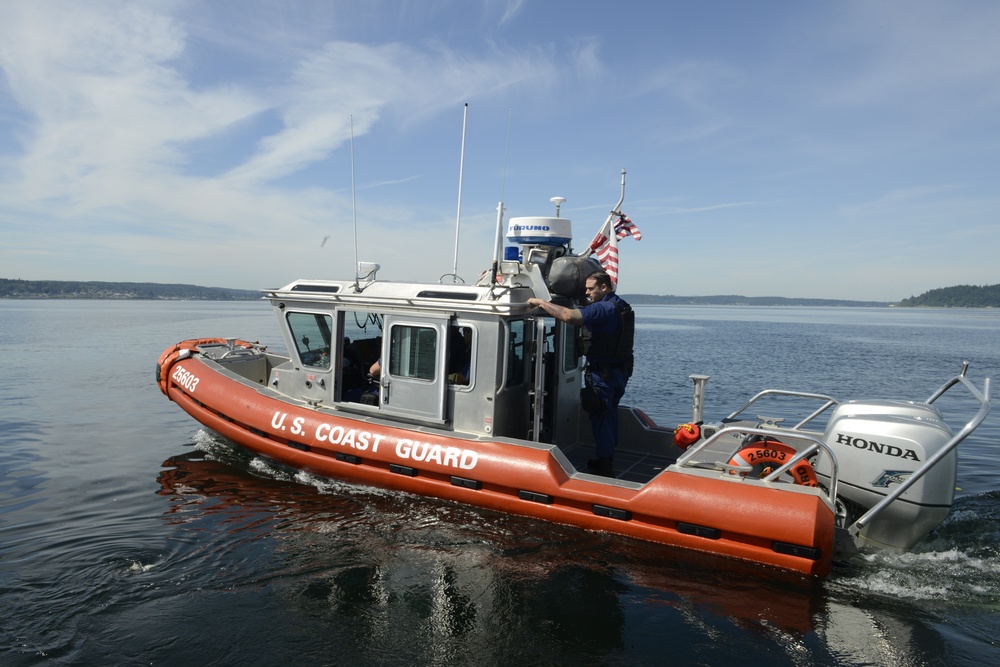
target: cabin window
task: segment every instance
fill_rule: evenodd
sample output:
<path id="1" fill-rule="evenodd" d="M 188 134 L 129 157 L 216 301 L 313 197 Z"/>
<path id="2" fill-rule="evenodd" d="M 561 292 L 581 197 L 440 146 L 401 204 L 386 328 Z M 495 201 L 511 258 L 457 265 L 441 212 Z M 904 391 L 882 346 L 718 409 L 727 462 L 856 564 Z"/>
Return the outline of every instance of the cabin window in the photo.
<path id="1" fill-rule="evenodd" d="M 330 368 L 330 358 L 332 319 L 331 315 L 316 313 L 290 312 L 287 316 L 288 326 L 299 357 L 303 365 L 318 368 Z"/>
<path id="2" fill-rule="evenodd" d="M 392 376 L 434 381 L 438 346 L 437 332 L 434 328 L 411 325 L 395 325 L 390 330 L 390 350 L 389 371 Z"/>
<path id="3" fill-rule="evenodd" d="M 525 320 L 513 320 L 508 323 L 506 386 L 517 386 L 524 382 L 527 372 L 527 349 L 526 342 L 529 337 L 530 328 Z"/>

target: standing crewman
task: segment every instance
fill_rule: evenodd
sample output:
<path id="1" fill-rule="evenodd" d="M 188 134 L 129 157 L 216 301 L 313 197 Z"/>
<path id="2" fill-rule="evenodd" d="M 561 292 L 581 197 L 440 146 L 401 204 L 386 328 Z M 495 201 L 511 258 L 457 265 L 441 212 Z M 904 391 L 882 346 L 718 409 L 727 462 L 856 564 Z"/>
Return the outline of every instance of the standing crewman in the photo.
<path id="1" fill-rule="evenodd" d="M 590 415 L 596 449 L 596 458 L 588 461 L 587 472 L 613 477 L 613 457 L 618 441 L 618 407 L 633 367 L 634 313 L 629 305 L 614 292 L 614 286 L 608 273 L 598 270 L 587 277 L 585 287 L 588 304 L 578 308 L 569 308 L 536 298 L 529 298 L 527 304 L 541 308 L 557 319 L 578 326 L 585 327 L 584 353 L 586 357 L 585 376 L 585 387 L 581 392 L 581 405 Z"/>

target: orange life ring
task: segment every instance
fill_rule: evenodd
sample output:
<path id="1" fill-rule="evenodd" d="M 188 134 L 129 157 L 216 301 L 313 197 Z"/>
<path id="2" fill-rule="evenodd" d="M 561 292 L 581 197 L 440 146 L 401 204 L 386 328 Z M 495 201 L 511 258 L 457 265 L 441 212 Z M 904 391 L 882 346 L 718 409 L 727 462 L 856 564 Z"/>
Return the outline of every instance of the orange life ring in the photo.
<path id="1" fill-rule="evenodd" d="M 730 459 L 729 465 L 736 466 L 748 466 L 755 467 L 763 465 L 764 469 L 760 476 L 764 476 L 775 469 L 783 465 L 797 453 L 795 449 L 776 440 L 765 440 L 755 442 L 743 448 Z M 818 479 L 812 466 L 807 460 L 803 459 L 788 471 L 796 484 L 814 487 L 818 485 Z M 742 472 L 740 476 L 747 476 L 750 472 Z M 736 474 L 735 470 L 730 474 Z"/>
<path id="2" fill-rule="evenodd" d="M 193 350 L 202 345 L 222 344 L 227 345 L 229 341 L 225 338 L 202 338 L 200 339 L 191 339 L 180 342 L 173 346 L 166 349 L 160 357 L 156 365 L 156 381 L 162 392 L 168 396 L 169 382 L 169 373 L 170 369 L 178 359 L 183 350 Z M 234 345 L 248 349 L 255 347 L 266 349 L 258 344 L 238 339 L 234 341 Z"/>

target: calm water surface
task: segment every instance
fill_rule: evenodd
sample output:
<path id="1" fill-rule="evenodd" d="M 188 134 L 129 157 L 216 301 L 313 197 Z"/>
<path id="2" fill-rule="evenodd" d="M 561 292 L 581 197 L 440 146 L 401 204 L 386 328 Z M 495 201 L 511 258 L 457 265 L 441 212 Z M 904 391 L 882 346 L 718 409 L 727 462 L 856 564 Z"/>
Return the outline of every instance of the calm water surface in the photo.
<path id="1" fill-rule="evenodd" d="M 0 301 L 0 352 L 5 362 L 0 400 L 0 665 L 272 665 L 548 665 L 553 664 L 1000 665 L 1000 410 L 961 447 L 958 502 L 950 518 L 912 553 L 902 556 L 870 555 L 838 568 L 824 583 L 776 576 L 757 568 L 651 545 L 427 499 L 296 474 L 223 446 L 159 393 L 153 381 L 153 365 L 164 347 L 189 337 L 232 336 L 281 346 L 269 307 L 262 303 Z M 669 427 L 690 418 L 691 373 L 709 374 L 705 416 L 721 418 L 763 387 L 828 393 L 838 398 L 926 398 L 968 359 L 972 381 L 1000 377 L 1000 311 L 946 310 L 678 307 L 639 307 L 638 365 L 625 399 Z M 959 392 L 938 402 L 954 427 L 970 419 L 976 405 Z"/>

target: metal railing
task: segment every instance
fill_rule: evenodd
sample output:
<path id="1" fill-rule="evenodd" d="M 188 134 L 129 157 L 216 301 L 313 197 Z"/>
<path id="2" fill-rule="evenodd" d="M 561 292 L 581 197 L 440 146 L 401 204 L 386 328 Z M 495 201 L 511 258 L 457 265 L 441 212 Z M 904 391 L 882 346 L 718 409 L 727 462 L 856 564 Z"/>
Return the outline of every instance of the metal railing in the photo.
<path id="1" fill-rule="evenodd" d="M 839 464 L 833 451 L 817 434 L 793 429 L 774 429 L 744 426 L 731 426 L 720 429 L 707 438 L 693 445 L 677 459 L 676 465 L 683 467 L 708 468 L 735 475 L 749 471 L 751 467 L 728 463 L 746 446 L 746 438 L 755 435 L 775 439 L 786 445 L 791 441 L 799 445 L 795 454 L 786 462 L 760 479 L 765 482 L 774 482 L 797 464 L 820 452 L 826 455 L 830 461 L 830 480 L 827 486 L 821 487 L 832 504 L 836 500 L 839 477 Z M 699 453 L 710 449 L 724 438 L 739 436 L 735 445 L 721 450 L 729 454 L 713 453 L 713 461 L 700 461 L 695 458 Z"/>

